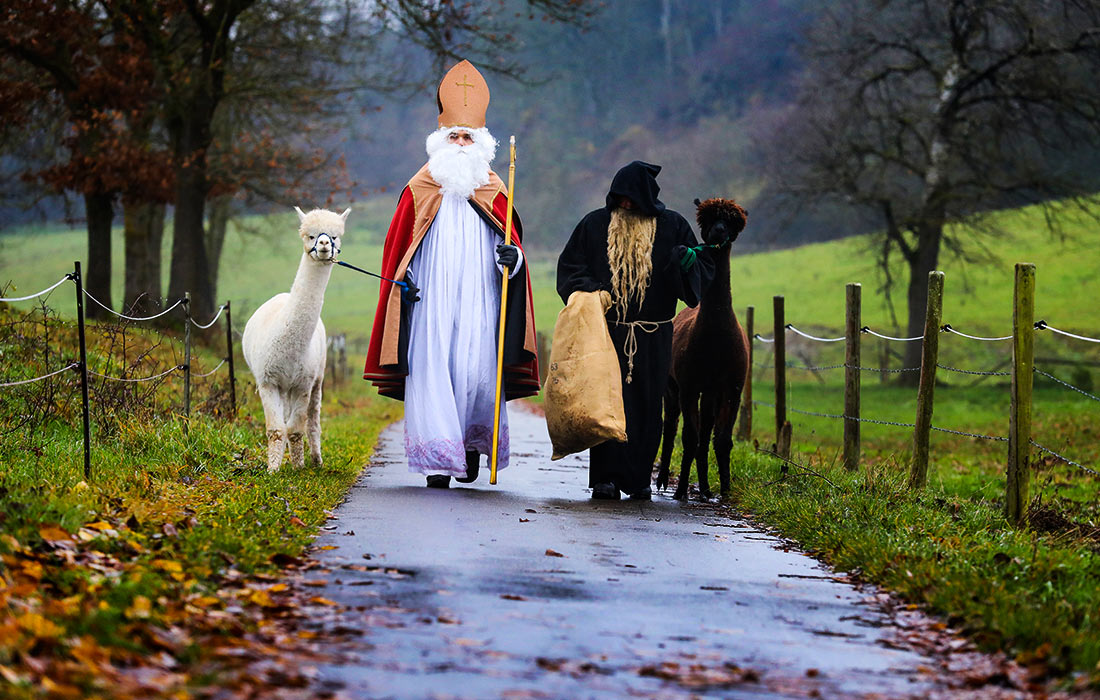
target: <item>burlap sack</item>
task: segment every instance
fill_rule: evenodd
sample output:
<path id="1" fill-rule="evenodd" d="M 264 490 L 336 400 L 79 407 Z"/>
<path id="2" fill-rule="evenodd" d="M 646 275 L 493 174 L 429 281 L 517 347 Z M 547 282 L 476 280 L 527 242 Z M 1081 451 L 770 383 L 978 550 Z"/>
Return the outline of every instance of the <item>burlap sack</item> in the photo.
<path id="1" fill-rule="evenodd" d="M 548 430 L 553 446 L 553 461 L 584 450 L 610 439 L 625 443 L 627 439 L 619 362 L 608 331 L 604 313 L 611 303 L 608 292 L 578 292 L 571 293 L 565 308 L 559 313 L 555 325 L 549 368 L 544 388 L 544 405 Z"/>

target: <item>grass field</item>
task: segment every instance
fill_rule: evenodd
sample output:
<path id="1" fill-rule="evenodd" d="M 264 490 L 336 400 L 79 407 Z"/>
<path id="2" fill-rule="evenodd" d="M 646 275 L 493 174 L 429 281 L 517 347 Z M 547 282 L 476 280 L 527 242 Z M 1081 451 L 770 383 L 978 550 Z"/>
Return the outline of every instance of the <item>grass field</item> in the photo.
<path id="1" fill-rule="evenodd" d="M 1100 336 L 1100 306 L 1089 302 L 1100 294 L 1100 255 L 1095 246 L 1097 231 L 1086 222 L 1066 222 L 1066 240 L 1055 240 L 1045 233 L 1040 213 L 1030 208 L 998 214 L 997 223 L 1006 233 L 993 242 L 981 236 L 981 244 L 991 248 L 997 259 L 979 264 L 967 262 L 945 250 L 940 267 L 946 274 L 943 319 L 957 328 L 976 334 L 1006 335 L 1010 329 L 1014 262 L 1034 262 L 1037 266 L 1037 316 L 1060 328 Z M 843 329 L 845 283 L 863 283 L 863 320 L 874 329 L 894 330 L 894 321 L 881 289 L 882 280 L 866 237 L 854 237 L 832 242 L 745 256 L 734 256 L 733 291 L 736 309 L 756 306 L 756 324 L 762 335 L 770 335 L 772 296 L 784 295 L 787 321 L 803 329 Z M 273 294 L 289 289 L 300 257 L 296 217 L 290 212 L 265 218 L 251 218 L 230 230 L 221 263 L 218 299 L 231 299 L 240 320 Z M 85 232 L 52 227 L 26 228 L 0 235 L 0 283 L 15 282 L 18 292 L 29 293 L 45 287 L 72 269 L 72 261 L 86 258 Z M 327 290 L 324 318 L 330 332 L 367 337 L 377 295 L 377 282 L 345 268 L 335 270 Z M 366 269 L 378 269 L 387 210 L 392 203 L 380 196 L 357 208 L 349 218 L 341 258 Z M 531 250 L 537 328 L 548 333 L 562 304 L 554 292 L 555 251 Z M 116 304 L 122 297 L 122 241 L 117 234 L 113 254 Z M 904 325 L 904 288 L 893 291 L 898 321 Z M 62 314 L 71 313 L 67 299 L 55 304 Z M 164 246 L 166 260 L 171 247 L 167 239 Z M 34 265 L 20 263 L 29 258 Z"/>

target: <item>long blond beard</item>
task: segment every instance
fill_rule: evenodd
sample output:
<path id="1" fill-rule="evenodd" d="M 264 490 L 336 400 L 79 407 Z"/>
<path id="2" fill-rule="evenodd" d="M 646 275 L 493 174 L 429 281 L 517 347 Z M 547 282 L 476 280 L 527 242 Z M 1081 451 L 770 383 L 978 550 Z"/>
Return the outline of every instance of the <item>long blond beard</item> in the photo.
<path id="1" fill-rule="evenodd" d="M 612 212 L 608 232 L 607 253 L 611 272 L 612 294 L 613 302 L 620 320 L 625 319 L 627 310 L 632 301 L 642 304 L 652 271 L 652 252 L 656 228 L 656 218 L 636 214 L 616 207 Z"/>

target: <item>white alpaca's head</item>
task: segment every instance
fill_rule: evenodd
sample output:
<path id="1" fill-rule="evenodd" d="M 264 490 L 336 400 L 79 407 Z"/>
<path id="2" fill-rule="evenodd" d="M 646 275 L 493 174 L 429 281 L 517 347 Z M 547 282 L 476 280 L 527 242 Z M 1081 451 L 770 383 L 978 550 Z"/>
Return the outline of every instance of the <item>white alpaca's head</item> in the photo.
<path id="1" fill-rule="evenodd" d="M 302 240 L 304 250 L 314 261 L 330 263 L 334 263 L 340 251 L 341 241 L 344 232 L 346 219 L 351 210 L 347 209 L 341 214 L 322 209 L 315 209 L 306 214 L 299 207 L 294 206 L 300 221 L 299 234 Z"/>

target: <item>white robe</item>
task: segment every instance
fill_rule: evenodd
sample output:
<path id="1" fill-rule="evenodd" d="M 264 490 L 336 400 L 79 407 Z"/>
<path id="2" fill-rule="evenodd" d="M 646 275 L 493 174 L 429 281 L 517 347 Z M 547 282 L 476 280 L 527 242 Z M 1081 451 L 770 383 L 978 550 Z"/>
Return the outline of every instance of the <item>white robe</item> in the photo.
<path id="1" fill-rule="evenodd" d="M 445 193 L 435 218 L 408 267 L 409 278 L 420 288 L 420 301 L 412 305 L 409 331 L 408 374 L 405 384 L 405 444 L 410 472 L 465 476 L 467 450 L 491 454 L 492 442 L 501 283 L 501 272 L 496 263 L 496 247 L 501 241 L 499 234 L 486 224 L 465 198 L 451 193 Z M 509 455 L 507 416 L 502 400 L 498 470 L 507 467 Z"/>

